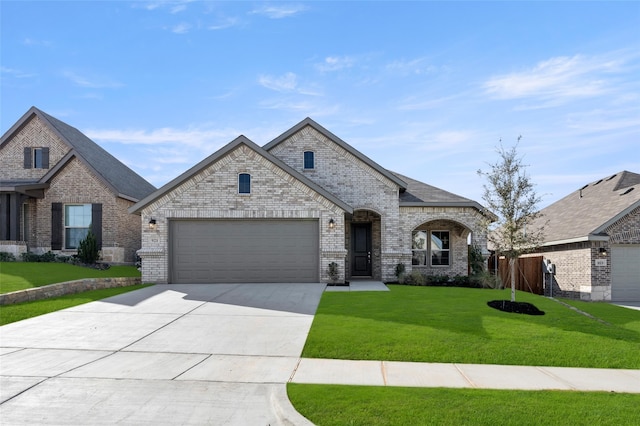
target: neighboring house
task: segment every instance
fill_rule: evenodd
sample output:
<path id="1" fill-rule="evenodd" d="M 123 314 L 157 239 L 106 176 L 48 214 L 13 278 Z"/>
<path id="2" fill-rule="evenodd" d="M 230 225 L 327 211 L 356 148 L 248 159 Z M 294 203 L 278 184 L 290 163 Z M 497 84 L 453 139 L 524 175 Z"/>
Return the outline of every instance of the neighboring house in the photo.
<path id="1" fill-rule="evenodd" d="M 388 171 L 312 120 L 307 118 L 261 148 L 242 135 L 132 207 L 129 212 L 141 214 L 143 224 L 141 256 L 143 281 L 162 283 L 254 282 L 329 282 L 328 265 L 334 262 L 338 265 L 339 281 L 368 277 L 375 280 L 394 281 L 397 264 L 404 264 L 408 273 L 414 268 L 433 275 L 468 275 L 468 239 L 486 251 L 486 235 L 480 231 L 484 208 L 476 202 Z"/>
<path id="2" fill-rule="evenodd" d="M 555 278 L 553 295 L 590 300 L 640 301 L 640 174 L 624 171 L 586 185 L 542 210 L 543 217 L 538 220 L 545 223 L 545 240 L 540 250 L 546 259 L 555 265 Z"/>
<path id="3" fill-rule="evenodd" d="M 101 248 L 102 260 L 115 263 L 134 263 L 140 244 L 140 217 L 128 213 L 128 208 L 155 190 L 153 186 L 76 129 L 32 106 L 0 140 L 0 250 L 18 255 L 27 251 L 38 253 L 50 251 L 62 254 L 76 254 L 79 241 L 92 229 Z"/>

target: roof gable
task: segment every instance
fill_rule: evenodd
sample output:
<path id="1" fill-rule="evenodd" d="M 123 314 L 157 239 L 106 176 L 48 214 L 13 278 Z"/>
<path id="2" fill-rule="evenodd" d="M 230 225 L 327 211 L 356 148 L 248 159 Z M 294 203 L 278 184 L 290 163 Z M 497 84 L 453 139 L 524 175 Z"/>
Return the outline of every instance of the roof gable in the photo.
<path id="1" fill-rule="evenodd" d="M 368 157 L 310 118 L 308 117 L 303 120 L 270 142 L 263 146 L 264 150 L 270 151 L 276 146 L 286 140 L 306 127 L 309 126 L 360 160 L 399 186 L 401 189 L 405 189 L 407 185 L 401 178 L 390 172 Z"/>
<path id="2" fill-rule="evenodd" d="M 295 170 L 260 147 L 243 135 L 241 135 L 217 151 L 201 161 L 188 170 L 183 173 L 137 203 L 129 209 L 130 213 L 139 213 L 146 207 L 155 202 L 181 185 L 217 161 L 221 159 L 241 145 L 244 145 L 257 153 L 319 194 L 347 212 L 352 213 L 353 209 L 352 207 Z"/>
<path id="3" fill-rule="evenodd" d="M 640 206 L 640 174 L 624 171 L 614 175 L 606 177 L 590 183 L 573 192 L 560 200 L 541 210 L 542 216 L 539 220 L 545 222 L 545 246 L 554 243 L 606 238 L 606 235 L 602 235 L 609 226 L 636 208 Z"/>
<path id="4" fill-rule="evenodd" d="M 34 116 L 38 116 L 47 127 L 53 132 L 69 147 L 70 151 L 58 165 L 52 165 L 53 169 L 42 178 L 42 182 L 47 182 L 59 168 L 68 162 L 71 156 L 75 156 L 94 172 L 118 196 L 136 201 L 143 198 L 156 188 L 101 147 L 77 129 L 47 114 L 33 106 L 2 137 L 0 147 L 7 143 L 13 135 L 22 129 Z"/>

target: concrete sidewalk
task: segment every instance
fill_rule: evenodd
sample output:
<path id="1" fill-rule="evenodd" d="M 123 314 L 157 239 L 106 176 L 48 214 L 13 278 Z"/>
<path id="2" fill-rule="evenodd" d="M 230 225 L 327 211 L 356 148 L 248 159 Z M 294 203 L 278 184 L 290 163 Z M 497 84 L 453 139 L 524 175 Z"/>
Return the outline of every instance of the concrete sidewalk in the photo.
<path id="1" fill-rule="evenodd" d="M 469 388 L 498 389 L 598 391 L 629 393 L 640 393 L 640 370 L 575 368 L 464 364 L 422 363 L 382 361 L 365 361 L 318 359 L 302 358 L 291 378 L 291 383 L 421 387 Z"/>

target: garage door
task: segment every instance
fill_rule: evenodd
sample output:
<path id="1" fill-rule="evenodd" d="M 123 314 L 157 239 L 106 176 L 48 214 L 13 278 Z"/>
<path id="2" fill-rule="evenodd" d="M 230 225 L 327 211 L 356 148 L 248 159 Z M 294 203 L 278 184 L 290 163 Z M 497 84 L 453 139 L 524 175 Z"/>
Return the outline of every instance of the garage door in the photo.
<path id="1" fill-rule="evenodd" d="M 317 220 L 218 220 L 182 221 L 170 221 L 170 271 L 172 283 L 226 283 L 249 282 L 319 282 L 319 233 Z"/>
<path id="2" fill-rule="evenodd" d="M 612 292 L 612 300 L 617 301 L 640 301 L 640 246 L 636 245 L 630 246 L 620 246 L 612 247 L 611 256 Z"/>

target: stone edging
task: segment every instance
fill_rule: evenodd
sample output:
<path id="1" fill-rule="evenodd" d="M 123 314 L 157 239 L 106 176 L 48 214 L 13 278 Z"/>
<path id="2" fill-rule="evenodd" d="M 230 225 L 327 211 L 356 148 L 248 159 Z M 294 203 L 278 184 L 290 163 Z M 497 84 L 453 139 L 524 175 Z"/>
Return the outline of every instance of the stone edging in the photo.
<path id="1" fill-rule="evenodd" d="M 73 294 L 90 290 L 103 289 L 117 287 L 122 287 L 141 284 L 141 277 L 112 277 L 108 278 L 91 278 L 59 283 L 2 294 L 0 294 L 0 306 L 44 299 L 56 297 L 68 294 Z"/>

